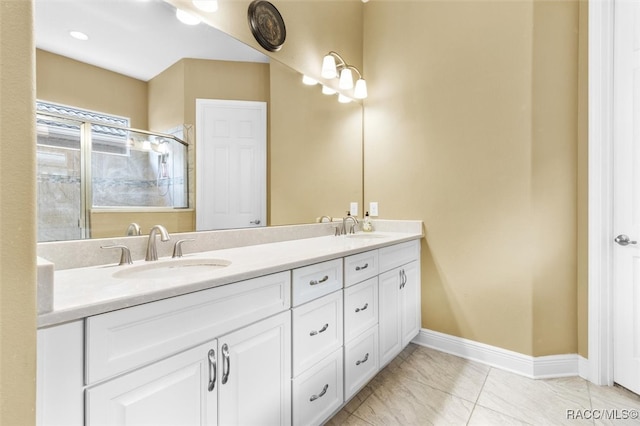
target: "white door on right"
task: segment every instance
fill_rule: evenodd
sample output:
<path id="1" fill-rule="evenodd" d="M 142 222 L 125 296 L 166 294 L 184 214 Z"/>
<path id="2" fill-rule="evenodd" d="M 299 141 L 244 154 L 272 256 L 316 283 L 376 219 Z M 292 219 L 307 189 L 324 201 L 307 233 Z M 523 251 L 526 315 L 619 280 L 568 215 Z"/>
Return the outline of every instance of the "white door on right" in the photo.
<path id="1" fill-rule="evenodd" d="M 613 315 L 614 381 L 636 393 L 640 393 L 640 242 L 640 170 L 640 0 L 615 0 L 614 83 L 614 235 L 616 235 L 614 253 L 614 286 Z"/>

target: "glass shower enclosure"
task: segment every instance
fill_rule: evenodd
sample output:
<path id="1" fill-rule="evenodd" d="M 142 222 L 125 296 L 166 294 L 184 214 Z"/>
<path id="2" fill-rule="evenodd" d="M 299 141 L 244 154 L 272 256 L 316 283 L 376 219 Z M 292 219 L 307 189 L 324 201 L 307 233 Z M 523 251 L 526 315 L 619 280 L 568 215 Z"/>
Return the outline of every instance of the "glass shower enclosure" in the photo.
<path id="1" fill-rule="evenodd" d="M 88 120 L 84 117 L 72 118 L 39 110 L 36 117 L 37 129 L 37 182 L 38 242 L 91 238 L 90 209 L 163 208 L 188 208 L 187 144 L 176 136 L 134 129 L 123 126 Z"/>

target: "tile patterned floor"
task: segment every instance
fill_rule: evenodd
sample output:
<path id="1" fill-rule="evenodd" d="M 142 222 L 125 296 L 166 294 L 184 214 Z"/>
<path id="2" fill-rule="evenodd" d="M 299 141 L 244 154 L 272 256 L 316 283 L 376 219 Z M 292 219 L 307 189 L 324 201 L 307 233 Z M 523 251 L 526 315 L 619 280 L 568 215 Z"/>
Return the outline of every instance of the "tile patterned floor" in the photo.
<path id="1" fill-rule="evenodd" d="M 577 377 L 537 380 L 528 379 L 521 376 L 427 348 L 411 344 L 386 367 L 341 410 L 328 422 L 327 426 L 346 425 L 376 426 L 381 425 L 510 425 L 640 425 L 640 418 L 628 418 L 640 412 L 640 397 L 620 387 L 599 387 Z"/>

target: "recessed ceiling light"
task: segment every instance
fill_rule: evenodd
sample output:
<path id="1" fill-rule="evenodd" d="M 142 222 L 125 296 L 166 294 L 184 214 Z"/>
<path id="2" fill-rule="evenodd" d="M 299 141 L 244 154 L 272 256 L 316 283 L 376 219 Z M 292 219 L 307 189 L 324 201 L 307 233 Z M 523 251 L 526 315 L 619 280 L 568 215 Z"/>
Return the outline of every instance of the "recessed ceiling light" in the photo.
<path id="1" fill-rule="evenodd" d="M 201 22 L 200 18 L 190 13 L 180 9 L 176 9 L 176 15 L 177 19 L 181 21 L 183 23 L 189 25 L 196 25 L 200 23 Z"/>
<path id="2" fill-rule="evenodd" d="M 89 39 L 88 35 L 82 32 L 78 31 L 70 31 L 69 33 L 71 37 L 76 38 L 74 39 L 85 41 Z"/>

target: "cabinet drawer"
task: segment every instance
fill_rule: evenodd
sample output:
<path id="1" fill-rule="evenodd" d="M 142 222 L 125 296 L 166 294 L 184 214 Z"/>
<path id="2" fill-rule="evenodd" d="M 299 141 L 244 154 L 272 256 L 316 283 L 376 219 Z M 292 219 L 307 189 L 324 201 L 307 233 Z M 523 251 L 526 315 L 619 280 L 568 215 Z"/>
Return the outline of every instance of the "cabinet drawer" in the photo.
<path id="1" fill-rule="evenodd" d="M 290 308 L 290 272 L 275 274 L 214 288 L 87 318 L 86 323 L 86 382 L 89 384 L 172 355 L 226 333 Z"/>
<path id="2" fill-rule="evenodd" d="M 347 400 L 357 393 L 366 383 L 377 374 L 379 365 L 378 360 L 378 327 L 376 325 L 363 333 L 351 342 L 345 345 L 345 362 L 344 366 L 345 370 L 345 400 Z"/>
<path id="3" fill-rule="evenodd" d="M 343 395 L 343 363 L 342 348 L 340 348 L 314 367 L 293 380 L 292 388 L 293 398 L 293 425 L 320 425 L 337 409 L 341 406 L 344 400 Z"/>
<path id="4" fill-rule="evenodd" d="M 344 263 L 345 287 L 361 282 L 378 274 L 378 251 L 376 250 L 366 252 L 346 257 Z"/>
<path id="5" fill-rule="evenodd" d="M 342 288 L 342 275 L 343 271 L 342 266 L 342 259 L 337 259 L 320 263 L 300 268 L 294 269 L 292 282 L 293 290 L 292 300 L 293 306 L 297 306 Z"/>
<path id="6" fill-rule="evenodd" d="M 341 290 L 294 309 L 292 314 L 293 328 L 293 373 L 294 377 L 298 375 L 329 354 L 342 346 L 343 338 L 343 324 L 342 320 L 343 304 Z"/>
<path id="7" fill-rule="evenodd" d="M 381 273 L 415 260 L 419 259 L 420 253 L 420 240 L 415 240 L 379 249 L 379 272 Z"/>
<path id="8" fill-rule="evenodd" d="M 344 319 L 345 341 L 347 342 L 369 328 L 378 323 L 378 277 L 374 277 L 364 282 L 348 288 L 344 289 Z"/>

